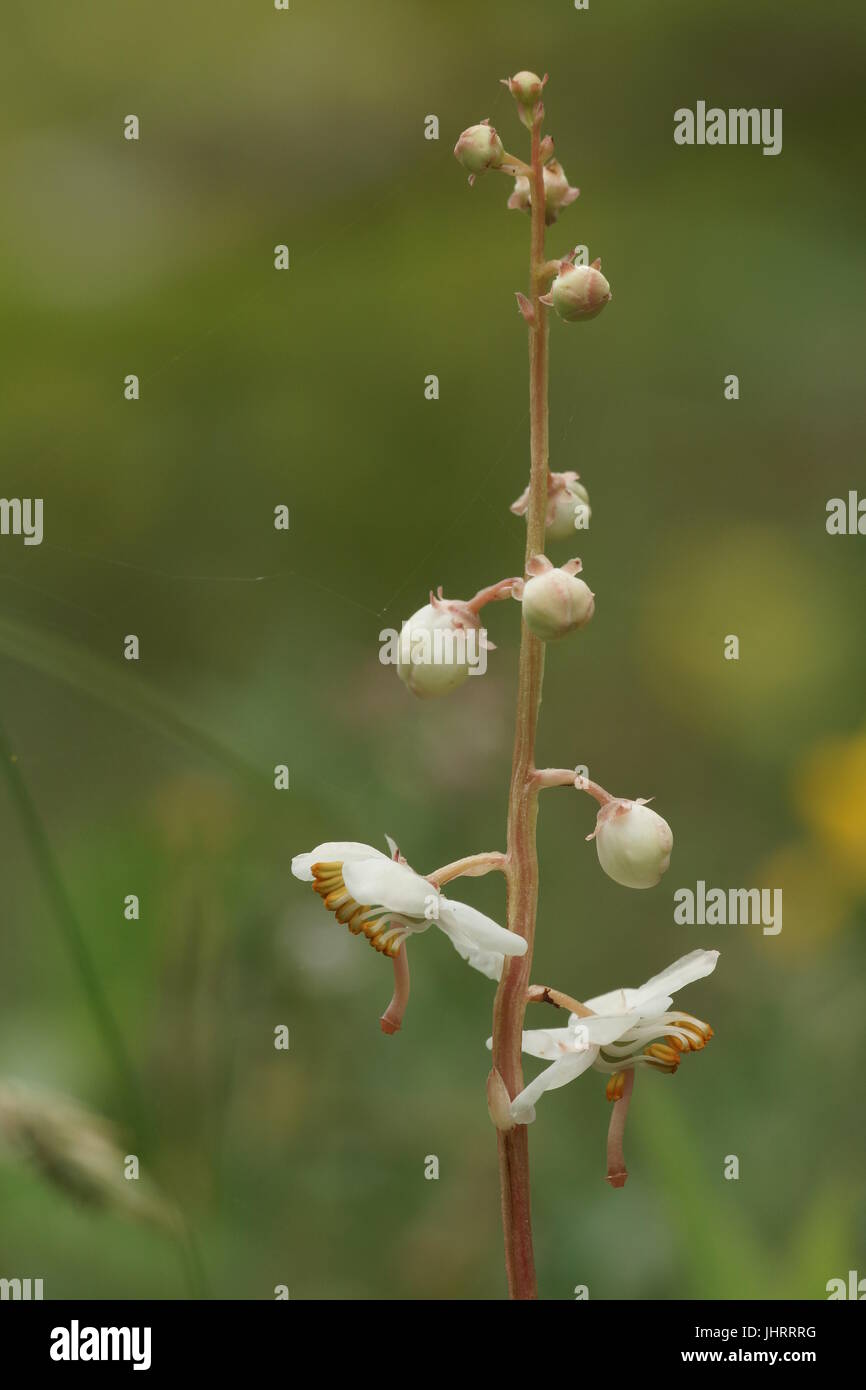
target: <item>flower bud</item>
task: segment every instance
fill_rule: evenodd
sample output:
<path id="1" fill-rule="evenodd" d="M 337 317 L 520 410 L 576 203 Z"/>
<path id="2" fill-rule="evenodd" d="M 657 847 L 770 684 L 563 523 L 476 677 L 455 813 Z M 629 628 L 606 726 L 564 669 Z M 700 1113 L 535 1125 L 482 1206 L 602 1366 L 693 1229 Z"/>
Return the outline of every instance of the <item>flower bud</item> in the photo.
<path id="1" fill-rule="evenodd" d="M 584 581 L 575 576 L 582 566 L 579 559 L 571 560 L 561 568 L 556 568 L 543 556 L 534 556 L 527 567 L 530 577 L 526 582 L 522 593 L 523 617 L 529 630 L 542 641 L 557 640 L 589 623 L 594 611 L 594 596 Z"/>
<path id="2" fill-rule="evenodd" d="M 569 266 L 563 269 L 554 281 L 549 296 L 544 300 L 551 303 L 560 317 L 569 322 L 592 319 L 599 314 L 611 298 L 610 285 L 597 266 Z"/>
<path id="3" fill-rule="evenodd" d="M 502 164 L 505 154 L 503 146 L 495 130 L 487 121 L 468 128 L 462 132 L 454 148 L 455 156 L 473 177 L 491 168 L 495 168 Z"/>
<path id="4" fill-rule="evenodd" d="M 571 186 L 561 164 L 555 160 L 551 160 L 544 168 L 543 173 L 545 192 L 545 221 L 548 226 L 556 222 L 561 210 L 574 202 L 579 195 L 579 189 Z M 507 207 L 514 210 L 531 211 L 531 183 L 526 175 L 516 175 L 513 191 L 507 202 Z"/>
<path id="5" fill-rule="evenodd" d="M 547 533 L 552 540 L 565 540 L 573 536 L 575 529 L 587 529 L 591 515 L 588 491 L 578 480 L 579 475 L 573 472 L 552 475 L 548 494 Z"/>
<path id="6" fill-rule="evenodd" d="M 643 889 L 655 886 L 669 866 L 673 842 L 672 832 L 667 822 L 640 799 L 635 801 L 613 798 L 599 809 L 594 835 L 599 861 L 606 874 L 622 886 Z"/>
<path id="7" fill-rule="evenodd" d="M 399 637 L 397 670 L 400 678 L 411 692 L 421 698 L 433 698 L 447 694 L 461 686 L 469 676 L 473 665 L 478 665 L 478 650 L 483 639 L 478 616 L 462 602 L 443 600 L 440 588 L 438 596 L 431 593 L 430 602 L 404 622 Z"/>
<path id="8" fill-rule="evenodd" d="M 551 225 L 557 221 L 560 211 L 575 201 L 579 195 L 579 189 L 570 185 L 562 165 L 554 158 L 544 168 L 545 206 L 545 220 L 547 225 Z"/>
<path id="9" fill-rule="evenodd" d="M 535 105 L 539 99 L 546 79 L 541 79 L 534 73 L 524 70 L 503 81 L 520 105 Z"/>
<path id="10" fill-rule="evenodd" d="M 403 624 L 397 643 L 397 672 L 410 691 L 422 698 L 444 695 L 461 685 L 471 673 L 482 674 L 486 669 L 486 651 L 495 649 L 481 626 L 479 613 L 487 603 L 508 599 L 523 582 L 519 579 L 509 577 L 484 587 L 470 601 L 444 600 L 441 585 L 436 594 L 430 593 L 430 603 L 418 611 Z"/>
<path id="11" fill-rule="evenodd" d="M 549 472 L 545 525 L 549 539 L 557 541 L 568 539 L 576 529 L 587 529 L 591 515 L 588 491 L 579 481 L 579 475 L 574 470 L 561 473 Z M 522 495 L 509 508 L 515 515 L 522 516 L 528 512 L 530 490 L 528 486 Z"/>
<path id="12" fill-rule="evenodd" d="M 538 77 L 535 73 L 523 70 L 511 77 L 502 80 L 503 85 L 507 86 L 518 105 L 519 116 L 524 125 L 531 129 L 535 110 L 542 97 L 543 88 L 547 80 L 547 75 L 543 78 Z"/>
<path id="13" fill-rule="evenodd" d="M 512 210 L 529 211 L 531 207 L 531 187 L 529 178 L 524 175 L 517 175 L 515 179 L 514 188 L 507 201 L 507 207 Z"/>

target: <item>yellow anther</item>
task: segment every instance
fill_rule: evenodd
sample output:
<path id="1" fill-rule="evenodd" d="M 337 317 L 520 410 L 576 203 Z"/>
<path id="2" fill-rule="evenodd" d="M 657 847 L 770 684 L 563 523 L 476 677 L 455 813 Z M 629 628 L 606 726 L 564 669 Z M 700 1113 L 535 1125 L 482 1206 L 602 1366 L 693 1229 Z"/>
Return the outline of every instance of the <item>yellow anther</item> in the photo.
<path id="1" fill-rule="evenodd" d="M 358 904 L 347 890 L 342 875 L 342 864 L 338 862 L 323 862 L 312 865 L 314 880 L 312 887 L 322 898 L 327 909 L 335 914 L 336 920 L 345 925 L 355 935 L 364 933 L 372 946 L 378 951 L 392 957 L 399 951 L 404 934 L 399 932 L 393 935 L 387 931 L 388 920 L 381 917 L 365 920 L 371 910 L 371 906 Z"/>
<path id="2" fill-rule="evenodd" d="M 680 1060 L 680 1054 L 675 1048 L 671 1047 L 664 1043 L 654 1043 L 645 1048 L 645 1054 L 668 1066 L 672 1067 L 674 1070 L 679 1066 Z"/>
<path id="3" fill-rule="evenodd" d="M 612 1102 L 618 1101 L 622 1097 L 626 1080 L 626 1076 L 624 1072 L 619 1072 L 612 1074 L 607 1083 L 606 1090 L 607 1099 Z"/>
<path id="4" fill-rule="evenodd" d="M 357 907 L 353 915 L 346 923 L 351 933 L 358 934 L 362 932 L 363 928 L 363 917 L 367 909 L 363 907 Z"/>

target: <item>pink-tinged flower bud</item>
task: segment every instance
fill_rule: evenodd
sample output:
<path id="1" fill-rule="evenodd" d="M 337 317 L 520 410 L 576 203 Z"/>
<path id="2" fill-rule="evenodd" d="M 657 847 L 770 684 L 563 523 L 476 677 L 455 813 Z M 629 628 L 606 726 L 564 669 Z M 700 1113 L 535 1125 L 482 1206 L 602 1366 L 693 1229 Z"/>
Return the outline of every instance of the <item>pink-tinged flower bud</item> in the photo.
<path id="1" fill-rule="evenodd" d="M 574 470 L 561 473 L 549 472 L 548 477 L 548 496 L 545 522 L 548 538 L 556 541 L 565 540 L 574 535 L 575 530 L 588 528 L 591 512 L 587 490 L 579 481 L 579 476 Z M 516 515 L 524 516 L 528 510 L 530 489 L 527 487 L 523 494 L 511 505 L 510 510 Z"/>
<path id="2" fill-rule="evenodd" d="M 544 86 L 548 80 L 546 75 L 542 78 L 529 71 L 521 71 L 513 76 L 502 80 L 503 85 L 507 87 L 517 102 L 520 119 L 531 130 L 536 107 L 541 100 Z"/>
<path id="3" fill-rule="evenodd" d="M 482 674 L 486 671 L 486 652 L 495 649 L 481 625 L 480 611 L 488 603 L 509 598 L 521 581 L 512 577 L 483 588 L 469 601 L 444 600 L 441 585 L 436 594 L 430 593 L 430 602 L 405 621 L 398 636 L 397 667 L 399 677 L 413 694 L 421 698 L 433 698 L 447 694 L 462 685 L 471 673 Z"/>
<path id="4" fill-rule="evenodd" d="M 494 128 L 486 121 L 470 127 L 462 132 L 454 148 L 455 156 L 470 173 L 472 178 L 488 169 L 495 168 L 502 164 L 505 156 L 504 148 Z"/>
<path id="5" fill-rule="evenodd" d="M 551 225 L 557 221 L 560 211 L 575 201 L 579 195 L 579 189 L 570 185 L 562 165 L 554 158 L 544 168 L 545 204 L 545 220 L 547 225 Z"/>
<path id="6" fill-rule="evenodd" d="M 545 556 L 533 556 L 527 567 L 528 578 L 524 586 L 522 596 L 523 616 L 527 626 L 534 635 L 545 642 L 558 640 L 574 630 L 584 627 L 591 619 L 595 606 L 593 594 L 584 581 L 575 577 L 582 567 L 579 559 L 572 560 L 560 568 L 555 568 Z"/>
<path id="7" fill-rule="evenodd" d="M 600 313 L 611 298 L 611 291 L 607 279 L 595 265 L 585 266 L 565 266 L 554 281 L 549 296 L 543 297 L 544 302 L 551 303 L 560 317 L 569 322 L 592 319 Z"/>
<path id="8" fill-rule="evenodd" d="M 529 177 L 519 174 L 515 179 L 514 188 L 507 202 L 507 207 L 512 210 L 529 211 L 531 207 L 531 189 Z"/>
<path id="9" fill-rule="evenodd" d="M 579 189 L 571 186 L 560 163 L 552 159 L 544 168 L 543 172 L 545 191 L 545 221 L 548 226 L 556 222 L 561 210 L 574 202 L 579 195 Z M 530 180 L 526 175 L 516 175 L 514 188 L 507 202 L 507 208 L 529 212 L 531 208 L 532 192 Z"/>
<path id="10" fill-rule="evenodd" d="M 640 799 L 635 801 L 613 798 L 599 808 L 594 835 L 599 861 L 606 874 L 616 882 L 626 887 L 644 889 L 655 886 L 669 866 L 674 837 L 667 822 Z"/>
<path id="11" fill-rule="evenodd" d="M 440 589 L 439 597 L 431 593 L 431 601 L 406 620 L 401 629 L 399 638 L 397 671 L 400 678 L 411 692 L 421 698 L 433 698 L 448 694 L 462 685 L 469 676 L 473 664 L 478 665 L 478 646 L 480 639 L 480 619 L 461 602 L 443 600 Z"/>
<path id="12" fill-rule="evenodd" d="M 539 78 L 535 73 L 524 70 L 507 79 L 503 79 L 503 83 L 507 86 L 510 92 L 521 105 L 535 105 L 540 98 L 547 78 Z"/>

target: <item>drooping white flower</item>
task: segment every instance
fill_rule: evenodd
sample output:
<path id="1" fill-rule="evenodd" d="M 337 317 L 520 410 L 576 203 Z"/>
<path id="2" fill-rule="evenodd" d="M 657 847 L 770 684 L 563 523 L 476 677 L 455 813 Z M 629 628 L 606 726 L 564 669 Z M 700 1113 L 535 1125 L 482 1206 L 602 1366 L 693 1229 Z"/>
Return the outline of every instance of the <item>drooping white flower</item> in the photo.
<path id="1" fill-rule="evenodd" d="M 702 1049 L 714 1032 L 707 1023 L 679 1011 L 671 1011 L 672 994 L 685 985 L 710 974 L 715 969 L 719 951 L 698 949 L 689 953 L 636 989 L 619 989 L 584 1002 L 588 1015 L 570 1014 L 568 1027 L 523 1031 L 522 1051 L 553 1063 L 523 1089 L 511 1103 L 511 1114 L 516 1123 L 529 1124 L 535 1119 L 535 1104 L 544 1092 L 561 1087 L 592 1067 L 609 1075 L 608 1098 L 615 1100 L 622 1089 L 618 1080 L 626 1070 L 642 1065 L 671 1074 L 677 1069 L 683 1053 Z"/>
<path id="2" fill-rule="evenodd" d="M 505 956 L 523 956 L 528 946 L 522 937 L 502 927 L 472 906 L 448 899 L 433 884 L 410 868 L 391 840 L 392 859 L 373 847 L 355 842 L 328 842 L 293 858 L 292 871 L 297 878 L 311 883 L 330 911 L 355 934 L 364 934 L 376 950 L 394 958 L 407 937 L 427 930 L 434 923 L 448 936 L 460 957 L 489 978 L 500 979 Z"/>

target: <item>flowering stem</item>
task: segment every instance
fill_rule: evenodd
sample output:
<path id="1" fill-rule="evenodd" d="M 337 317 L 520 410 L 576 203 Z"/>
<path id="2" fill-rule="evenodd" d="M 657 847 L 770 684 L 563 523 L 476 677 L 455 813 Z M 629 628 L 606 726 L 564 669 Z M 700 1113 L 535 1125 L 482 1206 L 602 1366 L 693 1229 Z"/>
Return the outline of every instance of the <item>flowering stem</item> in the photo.
<path id="1" fill-rule="evenodd" d="M 574 780 L 574 786 L 579 790 L 584 791 L 596 799 L 598 803 L 602 806 L 608 805 L 616 799 L 598 784 L 587 778 L 581 776 Z"/>
<path id="2" fill-rule="evenodd" d="M 540 788 L 549 788 L 563 786 L 572 786 L 578 790 L 587 792 L 603 806 L 616 799 L 597 783 L 585 777 L 577 775 L 573 769 L 557 769 L 551 768 L 537 771 L 535 775 L 536 784 Z"/>
<path id="3" fill-rule="evenodd" d="M 538 892 L 536 825 L 538 792 L 534 764 L 535 738 L 543 683 L 544 645 L 522 623 L 517 705 L 507 829 L 507 926 L 529 942 L 525 956 L 506 958 L 493 1012 L 493 1061 L 512 1100 L 523 1087 L 521 1048 L 526 996 L 531 967 Z M 544 290 L 545 195 L 540 130 L 542 113 L 539 109 L 532 128 L 530 298 L 532 313 L 528 320 L 530 381 L 530 450 L 531 462 L 525 560 L 544 552 L 548 467 L 548 314 L 539 299 Z M 519 1125 L 509 1131 L 498 1131 L 501 1201 L 509 1295 L 517 1300 L 537 1297 L 531 1225 L 527 1126 Z"/>
<path id="4" fill-rule="evenodd" d="M 540 985 L 529 985 L 526 997 L 527 1002 L 548 1003 L 557 1008 L 567 1009 L 581 1017 L 589 1017 L 594 1016 L 594 1011 L 579 1001 L 561 991 L 551 987 Z"/>
<path id="5" fill-rule="evenodd" d="M 480 590 L 466 605 L 470 609 L 477 614 L 487 603 L 503 600 L 512 597 L 514 586 L 520 582 L 519 577 L 513 577 L 499 581 Z"/>
<path id="6" fill-rule="evenodd" d="M 473 855 L 451 862 L 426 877 L 435 887 L 441 887 L 459 876 L 482 876 L 494 870 L 506 872 L 506 856 L 500 852 L 488 852 Z"/>
<path id="7" fill-rule="evenodd" d="M 544 769 L 536 771 L 535 776 L 536 784 L 540 789 L 564 786 L 575 786 L 576 773 L 574 769 Z"/>

